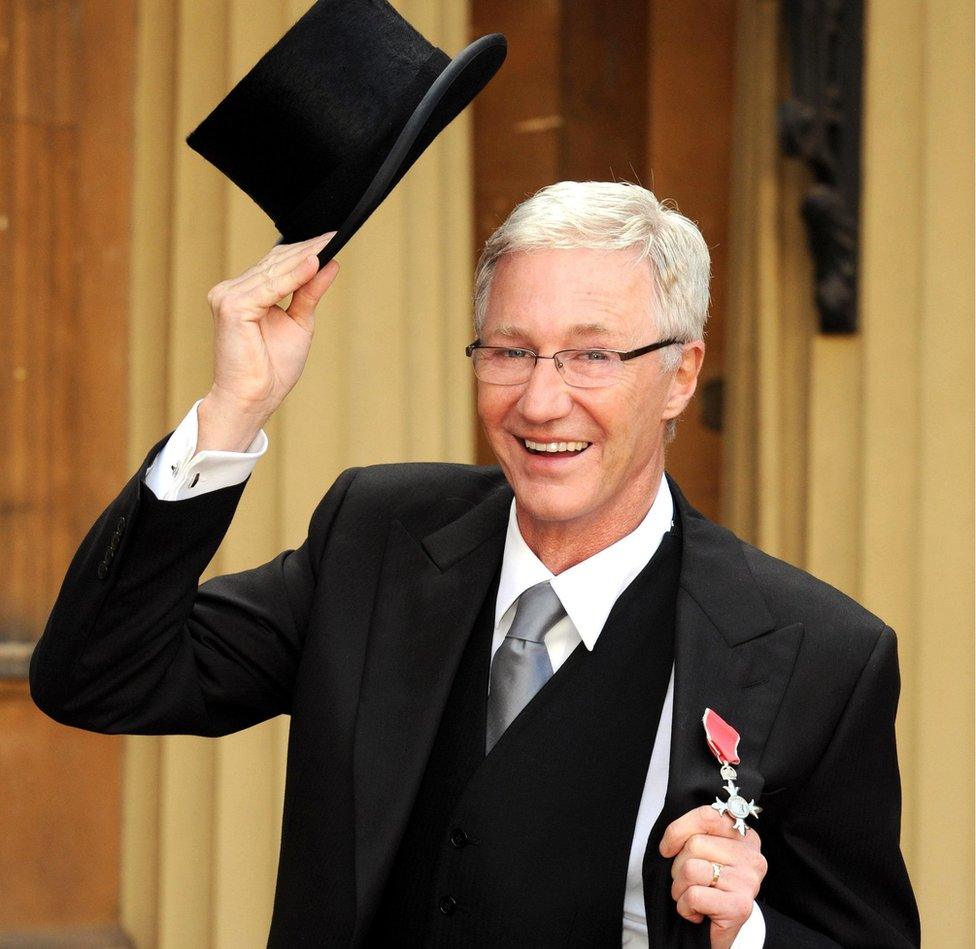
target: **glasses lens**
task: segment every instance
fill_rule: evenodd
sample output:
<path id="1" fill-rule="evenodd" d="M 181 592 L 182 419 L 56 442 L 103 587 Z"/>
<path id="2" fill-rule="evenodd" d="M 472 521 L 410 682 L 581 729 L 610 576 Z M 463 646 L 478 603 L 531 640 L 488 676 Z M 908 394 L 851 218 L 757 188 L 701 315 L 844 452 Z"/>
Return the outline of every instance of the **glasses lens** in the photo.
<path id="1" fill-rule="evenodd" d="M 557 359 L 562 365 L 561 371 L 566 382 L 573 386 L 586 387 L 597 387 L 612 384 L 619 376 L 622 364 L 618 353 L 605 350 L 569 350 L 557 354 Z"/>
<path id="2" fill-rule="evenodd" d="M 478 379 L 486 382 L 503 385 L 522 384 L 530 378 L 535 362 L 534 354 L 529 350 L 513 348 L 478 348 L 473 351 L 472 356 L 475 373 Z"/>

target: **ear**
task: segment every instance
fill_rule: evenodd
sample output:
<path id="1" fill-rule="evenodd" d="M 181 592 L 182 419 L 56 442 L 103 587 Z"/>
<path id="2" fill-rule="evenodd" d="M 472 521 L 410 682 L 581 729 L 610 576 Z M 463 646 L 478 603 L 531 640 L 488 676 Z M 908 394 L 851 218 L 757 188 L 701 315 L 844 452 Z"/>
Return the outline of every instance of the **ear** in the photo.
<path id="1" fill-rule="evenodd" d="M 684 410 L 696 391 L 698 379 L 704 359 L 705 345 L 702 339 L 683 344 L 683 351 L 681 361 L 672 378 L 667 401 L 662 412 L 662 418 L 667 420 L 678 417 Z"/>

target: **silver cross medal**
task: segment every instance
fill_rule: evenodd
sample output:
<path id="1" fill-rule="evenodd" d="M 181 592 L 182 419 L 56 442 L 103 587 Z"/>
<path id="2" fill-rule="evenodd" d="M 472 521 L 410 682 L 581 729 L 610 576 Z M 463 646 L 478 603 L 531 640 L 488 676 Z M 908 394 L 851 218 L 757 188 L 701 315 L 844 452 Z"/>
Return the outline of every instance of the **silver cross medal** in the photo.
<path id="1" fill-rule="evenodd" d="M 762 810 L 753 800 L 746 801 L 739 793 L 739 788 L 733 783 L 737 775 L 733 765 L 739 763 L 738 751 L 739 733 L 711 709 L 706 709 L 702 720 L 709 748 L 721 765 L 720 775 L 726 782 L 724 789 L 730 797 L 724 803 L 718 796 L 711 807 L 721 814 L 728 814 L 734 818 L 733 828 L 743 837 L 746 833 L 745 818 L 757 817 Z"/>

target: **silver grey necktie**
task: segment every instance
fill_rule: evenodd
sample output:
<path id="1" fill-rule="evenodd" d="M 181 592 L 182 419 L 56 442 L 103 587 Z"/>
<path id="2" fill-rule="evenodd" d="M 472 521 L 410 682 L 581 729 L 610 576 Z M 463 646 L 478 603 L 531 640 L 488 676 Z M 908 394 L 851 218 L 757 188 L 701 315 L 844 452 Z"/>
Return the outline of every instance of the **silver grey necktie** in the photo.
<path id="1" fill-rule="evenodd" d="M 526 590 L 519 598 L 514 621 L 504 641 L 498 648 L 492 661 L 487 711 L 486 753 L 490 751 L 505 730 L 552 675 L 553 671 L 543 637 L 565 614 L 562 604 L 547 580 Z"/>

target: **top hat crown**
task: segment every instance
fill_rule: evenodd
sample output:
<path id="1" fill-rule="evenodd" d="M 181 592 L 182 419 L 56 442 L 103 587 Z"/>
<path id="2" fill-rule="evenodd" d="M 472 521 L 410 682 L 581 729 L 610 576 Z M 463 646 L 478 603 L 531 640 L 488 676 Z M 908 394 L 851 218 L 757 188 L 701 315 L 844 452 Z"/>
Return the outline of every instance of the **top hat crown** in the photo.
<path id="1" fill-rule="evenodd" d="M 438 134 L 454 119 L 488 82 L 503 63 L 508 48 L 502 34 L 489 34 L 472 43 L 452 59 L 425 39 L 384 0 L 319 0 L 307 11 L 187 137 L 187 143 L 232 180 L 270 216 L 287 244 L 331 231 L 338 232 L 319 256 L 321 265 L 333 257 L 366 220 Z"/>

